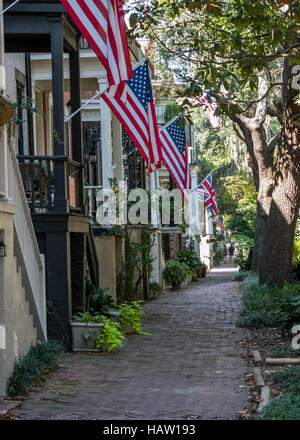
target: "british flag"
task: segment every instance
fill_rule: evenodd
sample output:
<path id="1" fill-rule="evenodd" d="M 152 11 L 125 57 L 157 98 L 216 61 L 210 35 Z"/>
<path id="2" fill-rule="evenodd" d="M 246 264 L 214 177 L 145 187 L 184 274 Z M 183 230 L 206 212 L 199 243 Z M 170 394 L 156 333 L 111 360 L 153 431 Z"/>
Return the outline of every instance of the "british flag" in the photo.
<path id="1" fill-rule="evenodd" d="M 216 195 L 214 190 L 212 176 L 210 172 L 206 177 L 196 189 L 197 193 L 203 196 L 204 202 L 205 204 L 211 212 L 214 217 L 218 212 L 218 209 L 216 199 Z"/>
<path id="2" fill-rule="evenodd" d="M 148 63 L 148 60 L 145 58 L 138 63 L 133 68 L 134 75 L 133 79 L 127 80 L 125 84 L 125 88 L 122 92 L 122 83 L 116 90 L 113 85 L 101 96 L 118 119 L 141 154 L 147 164 L 149 172 L 153 171 L 161 166 L 162 155 L 154 103 L 151 80 Z M 121 98 L 121 94 L 125 95 L 125 99 Z"/>

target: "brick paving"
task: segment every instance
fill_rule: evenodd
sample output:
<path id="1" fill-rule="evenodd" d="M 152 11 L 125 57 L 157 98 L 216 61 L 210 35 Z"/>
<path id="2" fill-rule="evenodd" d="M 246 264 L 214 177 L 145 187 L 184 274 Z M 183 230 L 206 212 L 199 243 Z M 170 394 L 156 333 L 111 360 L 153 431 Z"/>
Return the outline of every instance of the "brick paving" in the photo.
<path id="1" fill-rule="evenodd" d="M 60 368 L 38 389 L 33 390 L 28 398 L 13 412 L 17 419 L 53 419 L 140 420 L 151 419 L 180 420 L 192 418 L 207 420 L 217 419 L 221 420 L 234 419 L 239 411 L 250 406 L 245 388 L 238 385 L 244 385 L 242 377 L 247 370 L 246 362 L 240 357 L 241 351 L 238 341 L 244 337 L 244 330 L 235 327 L 240 305 L 240 294 L 237 283 L 231 281 L 233 272 L 229 270 L 229 264 L 212 271 L 205 279 L 185 287 L 178 291 L 164 294 L 144 306 L 143 329 L 149 332 L 151 336 L 132 335 L 128 337 L 123 348 L 118 353 L 69 353 L 62 356 Z"/>

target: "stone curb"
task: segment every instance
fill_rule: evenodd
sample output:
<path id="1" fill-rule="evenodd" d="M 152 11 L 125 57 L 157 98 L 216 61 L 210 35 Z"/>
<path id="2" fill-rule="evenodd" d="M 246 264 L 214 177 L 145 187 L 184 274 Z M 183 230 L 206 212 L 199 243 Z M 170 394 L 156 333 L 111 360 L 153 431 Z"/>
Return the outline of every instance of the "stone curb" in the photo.
<path id="1" fill-rule="evenodd" d="M 262 375 L 261 370 L 259 367 L 255 367 L 253 370 L 256 384 L 259 389 L 261 390 L 261 388 L 265 386 L 265 382 Z"/>
<path id="2" fill-rule="evenodd" d="M 257 365 L 262 363 L 262 359 L 260 354 L 258 350 L 253 350 L 255 349 L 251 350 L 252 355 L 254 359 L 254 363 Z"/>
<path id="3" fill-rule="evenodd" d="M 259 405 L 257 409 L 257 413 L 261 413 L 265 407 L 266 407 L 270 400 L 270 387 L 266 385 L 260 368 L 258 367 L 254 367 L 253 371 L 256 384 L 257 387 L 260 391 L 261 396 Z M 254 363 L 257 365 L 262 363 L 262 359 L 260 354 L 258 350 L 251 350 L 254 359 Z"/>
<path id="4" fill-rule="evenodd" d="M 258 407 L 257 411 L 258 413 L 262 412 L 265 407 L 266 407 L 270 400 L 270 387 L 268 386 L 263 386 L 261 389 L 261 401 Z"/>
<path id="5" fill-rule="evenodd" d="M 300 364 L 300 358 L 266 358 L 265 363 L 269 365 L 281 365 L 296 364 Z"/>

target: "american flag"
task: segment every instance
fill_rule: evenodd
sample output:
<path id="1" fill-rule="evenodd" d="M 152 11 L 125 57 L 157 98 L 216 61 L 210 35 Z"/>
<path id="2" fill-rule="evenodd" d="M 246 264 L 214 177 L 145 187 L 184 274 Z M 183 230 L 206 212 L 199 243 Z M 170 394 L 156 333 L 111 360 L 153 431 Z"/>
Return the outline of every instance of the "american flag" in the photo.
<path id="1" fill-rule="evenodd" d="M 214 216 L 218 213 L 218 209 L 216 200 L 216 196 L 213 185 L 212 177 L 211 173 L 209 173 L 199 186 L 196 188 L 196 192 L 203 196 L 205 205 L 209 208 L 213 216 Z"/>
<path id="2" fill-rule="evenodd" d="M 133 77 L 132 69 L 127 39 L 122 0 L 61 0 L 61 2 L 70 16 L 90 45 L 106 70 L 107 74 L 108 85 L 112 86 Z"/>
<path id="3" fill-rule="evenodd" d="M 220 228 L 222 233 L 224 234 L 225 228 L 223 222 L 223 218 L 222 216 L 218 216 L 216 219 L 216 223 L 219 227 Z"/>
<path id="4" fill-rule="evenodd" d="M 162 145 L 162 153 L 163 161 L 173 180 L 185 198 L 184 190 L 188 190 L 191 189 L 191 177 L 190 173 L 185 128 L 184 124 L 182 123 L 183 116 L 179 115 L 174 118 L 160 130 L 160 137 Z"/>
<path id="5" fill-rule="evenodd" d="M 217 104 L 215 98 L 214 98 L 206 92 L 203 92 L 202 94 L 197 97 L 196 98 L 200 104 L 204 107 L 204 111 L 211 124 L 213 128 L 218 128 L 221 124 L 220 119 L 215 114 L 215 112 L 217 108 Z M 209 101 L 208 97 L 210 98 L 211 102 Z"/>
<path id="6" fill-rule="evenodd" d="M 125 84 L 125 100 L 121 99 L 119 92 L 112 87 L 101 96 L 118 119 L 137 148 L 143 157 L 148 166 L 148 171 L 150 172 L 160 167 L 162 156 L 154 103 L 150 73 L 147 59 L 145 58 L 135 65 L 133 69 L 134 74 L 133 79 L 128 80 Z M 120 84 L 119 88 L 123 88 Z"/>

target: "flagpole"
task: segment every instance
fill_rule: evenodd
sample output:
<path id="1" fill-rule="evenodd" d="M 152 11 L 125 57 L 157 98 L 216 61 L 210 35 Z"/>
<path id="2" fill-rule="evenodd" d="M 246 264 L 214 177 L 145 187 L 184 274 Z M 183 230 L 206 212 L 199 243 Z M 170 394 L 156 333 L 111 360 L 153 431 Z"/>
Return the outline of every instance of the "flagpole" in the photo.
<path id="1" fill-rule="evenodd" d="M 15 1 L 4 10 L 1 12 L 0 11 L 0 16 L 1 16 L 15 5 L 21 0 L 17 0 Z"/>
<path id="2" fill-rule="evenodd" d="M 102 90 L 98 91 L 93 97 L 86 102 L 79 108 L 77 110 L 67 117 L 65 117 L 65 122 L 68 122 L 77 114 L 83 109 L 90 103 L 99 96 L 101 95 L 107 90 L 108 86 L 105 86 Z"/>
<path id="3" fill-rule="evenodd" d="M 65 118 L 65 122 L 68 122 L 77 114 L 95 99 L 99 96 L 100 96 L 107 90 L 109 86 L 105 86 L 102 90 L 98 91 L 93 97 L 86 102 L 78 109 L 70 115 L 69 116 Z M 139 62 L 134 65 L 133 70 L 134 70 L 140 66 L 147 58 L 148 57 L 143 57 Z M 17 0 L 19 1 L 21 0 Z"/>

